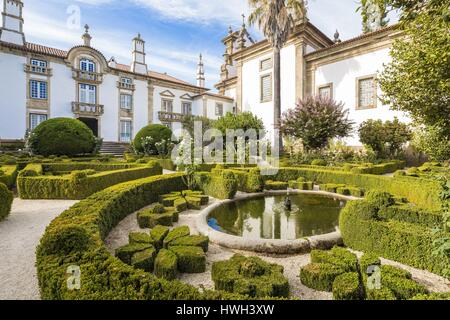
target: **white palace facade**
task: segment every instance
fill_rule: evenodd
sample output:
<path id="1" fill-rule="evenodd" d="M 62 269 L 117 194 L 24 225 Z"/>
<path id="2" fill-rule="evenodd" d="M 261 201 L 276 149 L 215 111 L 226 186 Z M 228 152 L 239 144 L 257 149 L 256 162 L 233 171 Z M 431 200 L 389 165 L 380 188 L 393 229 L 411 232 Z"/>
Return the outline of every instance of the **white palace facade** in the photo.
<path id="1" fill-rule="evenodd" d="M 213 93 L 206 89 L 203 62 L 200 55 L 197 76 L 197 84 L 192 84 L 163 73 L 147 70 L 145 41 L 139 35 L 132 40 L 131 65 L 120 64 L 113 58 L 107 60 L 103 54 L 91 46 L 91 38 L 88 27 L 82 37 L 83 43 L 66 51 L 28 42 L 23 31 L 23 2 L 19 0 L 3 0 L 2 15 L 3 21 L 0 35 L 0 139 L 7 140 L 23 139 L 26 131 L 34 129 L 38 124 L 49 118 L 62 117 L 77 118 L 87 124 L 97 136 L 108 142 L 128 143 L 141 128 L 151 123 L 160 123 L 172 128 L 175 133 L 181 129 L 181 119 L 188 114 L 205 116 L 215 119 L 227 112 L 233 112 L 234 102 L 232 98 Z"/>
<path id="2" fill-rule="evenodd" d="M 102 53 L 91 46 L 91 37 L 87 25 L 80 44 L 67 51 L 27 42 L 23 29 L 23 2 L 19 0 L 3 0 L 0 36 L 0 140 L 22 139 L 27 130 L 31 130 L 44 120 L 57 117 L 68 117 L 77 118 L 87 124 L 97 136 L 108 142 L 128 143 L 140 129 L 150 123 L 161 123 L 172 128 L 175 133 L 181 129 L 181 120 L 185 114 L 200 115 L 215 119 L 228 112 L 238 112 L 249 111 L 262 118 L 269 132 L 273 126 L 273 58 L 271 46 L 266 40 L 254 42 L 243 23 L 241 30 L 234 31 L 230 28 L 229 33 L 222 41 L 225 46 L 224 62 L 221 68 L 221 80 L 216 86 L 217 94 L 205 88 L 205 78 L 203 62 L 200 56 L 195 85 L 163 73 L 159 73 L 149 70 L 146 63 L 146 45 L 139 34 L 132 40 L 131 61 L 129 65 L 119 64 L 114 58 L 106 59 Z M 298 100 L 310 95 L 324 95 L 343 102 L 350 111 L 350 118 L 358 125 L 369 118 L 387 120 L 396 117 L 403 121 L 409 121 L 404 114 L 390 110 L 390 106 L 381 104 L 377 75 L 390 60 L 389 52 L 393 41 L 402 35 L 395 25 L 377 30 L 342 42 L 337 31 L 332 40 L 308 21 L 299 22 L 281 53 L 281 93 L 282 111 L 293 108 Z M 347 140 L 349 145 L 359 145 L 359 139 L 355 136 Z"/>

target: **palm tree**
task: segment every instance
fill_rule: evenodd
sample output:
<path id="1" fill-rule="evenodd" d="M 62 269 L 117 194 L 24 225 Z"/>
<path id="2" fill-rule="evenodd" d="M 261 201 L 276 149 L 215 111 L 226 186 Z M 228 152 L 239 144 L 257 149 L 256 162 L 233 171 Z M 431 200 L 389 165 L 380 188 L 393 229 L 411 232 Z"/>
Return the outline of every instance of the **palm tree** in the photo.
<path id="1" fill-rule="evenodd" d="M 258 24 L 258 25 L 273 48 L 274 62 L 274 128 L 278 130 L 280 126 L 281 110 L 281 86 L 280 63 L 280 51 L 287 41 L 295 25 L 295 22 L 306 17 L 306 0 L 249 0 L 249 4 L 252 10 L 249 20 L 250 25 Z M 282 138 L 280 133 L 278 144 L 281 151 L 282 149 Z"/>

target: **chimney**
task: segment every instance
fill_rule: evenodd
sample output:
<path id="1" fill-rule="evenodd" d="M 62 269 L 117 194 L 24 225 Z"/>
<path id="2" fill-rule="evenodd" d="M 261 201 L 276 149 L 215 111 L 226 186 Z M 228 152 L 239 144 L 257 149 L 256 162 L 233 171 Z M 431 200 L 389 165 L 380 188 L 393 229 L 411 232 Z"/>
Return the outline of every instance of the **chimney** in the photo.
<path id="1" fill-rule="evenodd" d="M 0 29 L 0 41 L 11 43 L 23 46 L 25 45 L 25 36 L 23 30 L 23 2 L 20 0 L 4 0 L 2 15 L 2 19 L 3 23 Z"/>
<path id="2" fill-rule="evenodd" d="M 146 54 L 145 51 L 145 41 L 142 39 L 140 34 L 139 34 L 134 38 L 132 42 L 133 49 L 132 54 L 132 60 L 131 71 L 137 73 L 143 74 L 147 74 L 148 72 L 147 65 L 145 59 Z"/>
<path id="3" fill-rule="evenodd" d="M 82 36 L 83 42 L 84 40 L 84 46 L 90 47 L 91 46 L 91 42 L 92 38 L 90 34 L 89 33 L 89 26 L 86 24 L 84 28 L 85 28 L 85 32 Z"/>
<path id="4" fill-rule="evenodd" d="M 117 67 L 117 63 L 115 59 L 115 57 L 111 57 L 111 58 L 108 62 L 108 66 L 112 68 L 116 68 Z"/>
<path id="5" fill-rule="evenodd" d="M 200 53 L 198 66 L 197 73 L 197 86 L 200 87 L 204 88 L 205 86 L 205 76 L 204 65 L 202 57 L 202 53 L 201 55 Z"/>

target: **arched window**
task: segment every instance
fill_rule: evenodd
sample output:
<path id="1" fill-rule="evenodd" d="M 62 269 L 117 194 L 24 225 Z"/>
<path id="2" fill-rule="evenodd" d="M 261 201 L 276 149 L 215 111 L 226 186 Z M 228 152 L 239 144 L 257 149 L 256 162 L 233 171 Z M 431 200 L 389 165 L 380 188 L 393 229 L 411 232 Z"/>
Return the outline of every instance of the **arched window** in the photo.
<path id="1" fill-rule="evenodd" d="M 85 71 L 92 72 L 96 72 L 96 64 L 94 61 L 84 58 L 80 60 L 80 70 Z"/>

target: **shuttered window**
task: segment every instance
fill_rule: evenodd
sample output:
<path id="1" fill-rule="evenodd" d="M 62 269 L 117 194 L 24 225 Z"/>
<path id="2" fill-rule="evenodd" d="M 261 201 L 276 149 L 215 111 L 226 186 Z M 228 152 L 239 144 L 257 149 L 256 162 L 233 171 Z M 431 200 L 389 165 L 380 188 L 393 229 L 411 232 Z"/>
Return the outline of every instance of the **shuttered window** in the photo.
<path id="1" fill-rule="evenodd" d="M 84 103 L 92 104 L 96 104 L 96 86 L 84 84 L 80 84 L 79 87 L 79 102 Z"/>
<path id="2" fill-rule="evenodd" d="M 270 74 L 262 76 L 261 77 L 261 102 L 268 102 L 272 100 L 272 75 Z"/>
<path id="3" fill-rule="evenodd" d="M 271 69 L 273 65 L 272 62 L 272 58 L 267 58 L 269 59 L 265 59 L 261 61 L 260 62 L 260 71 L 265 71 Z"/>
<path id="4" fill-rule="evenodd" d="M 130 142 L 132 137 L 132 123 L 131 121 L 127 121 L 123 120 L 121 121 L 120 122 L 120 141 L 123 142 Z"/>
<path id="5" fill-rule="evenodd" d="M 132 108 L 132 96 L 127 94 L 122 94 L 120 95 L 121 107 L 122 109 L 131 110 Z"/>
<path id="6" fill-rule="evenodd" d="M 358 88 L 358 103 L 357 108 L 360 109 L 375 108 L 376 106 L 376 86 L 375 79 L 376 78 L 372 77 L 371 78 L 359 79 L 357 84 Z"/>

